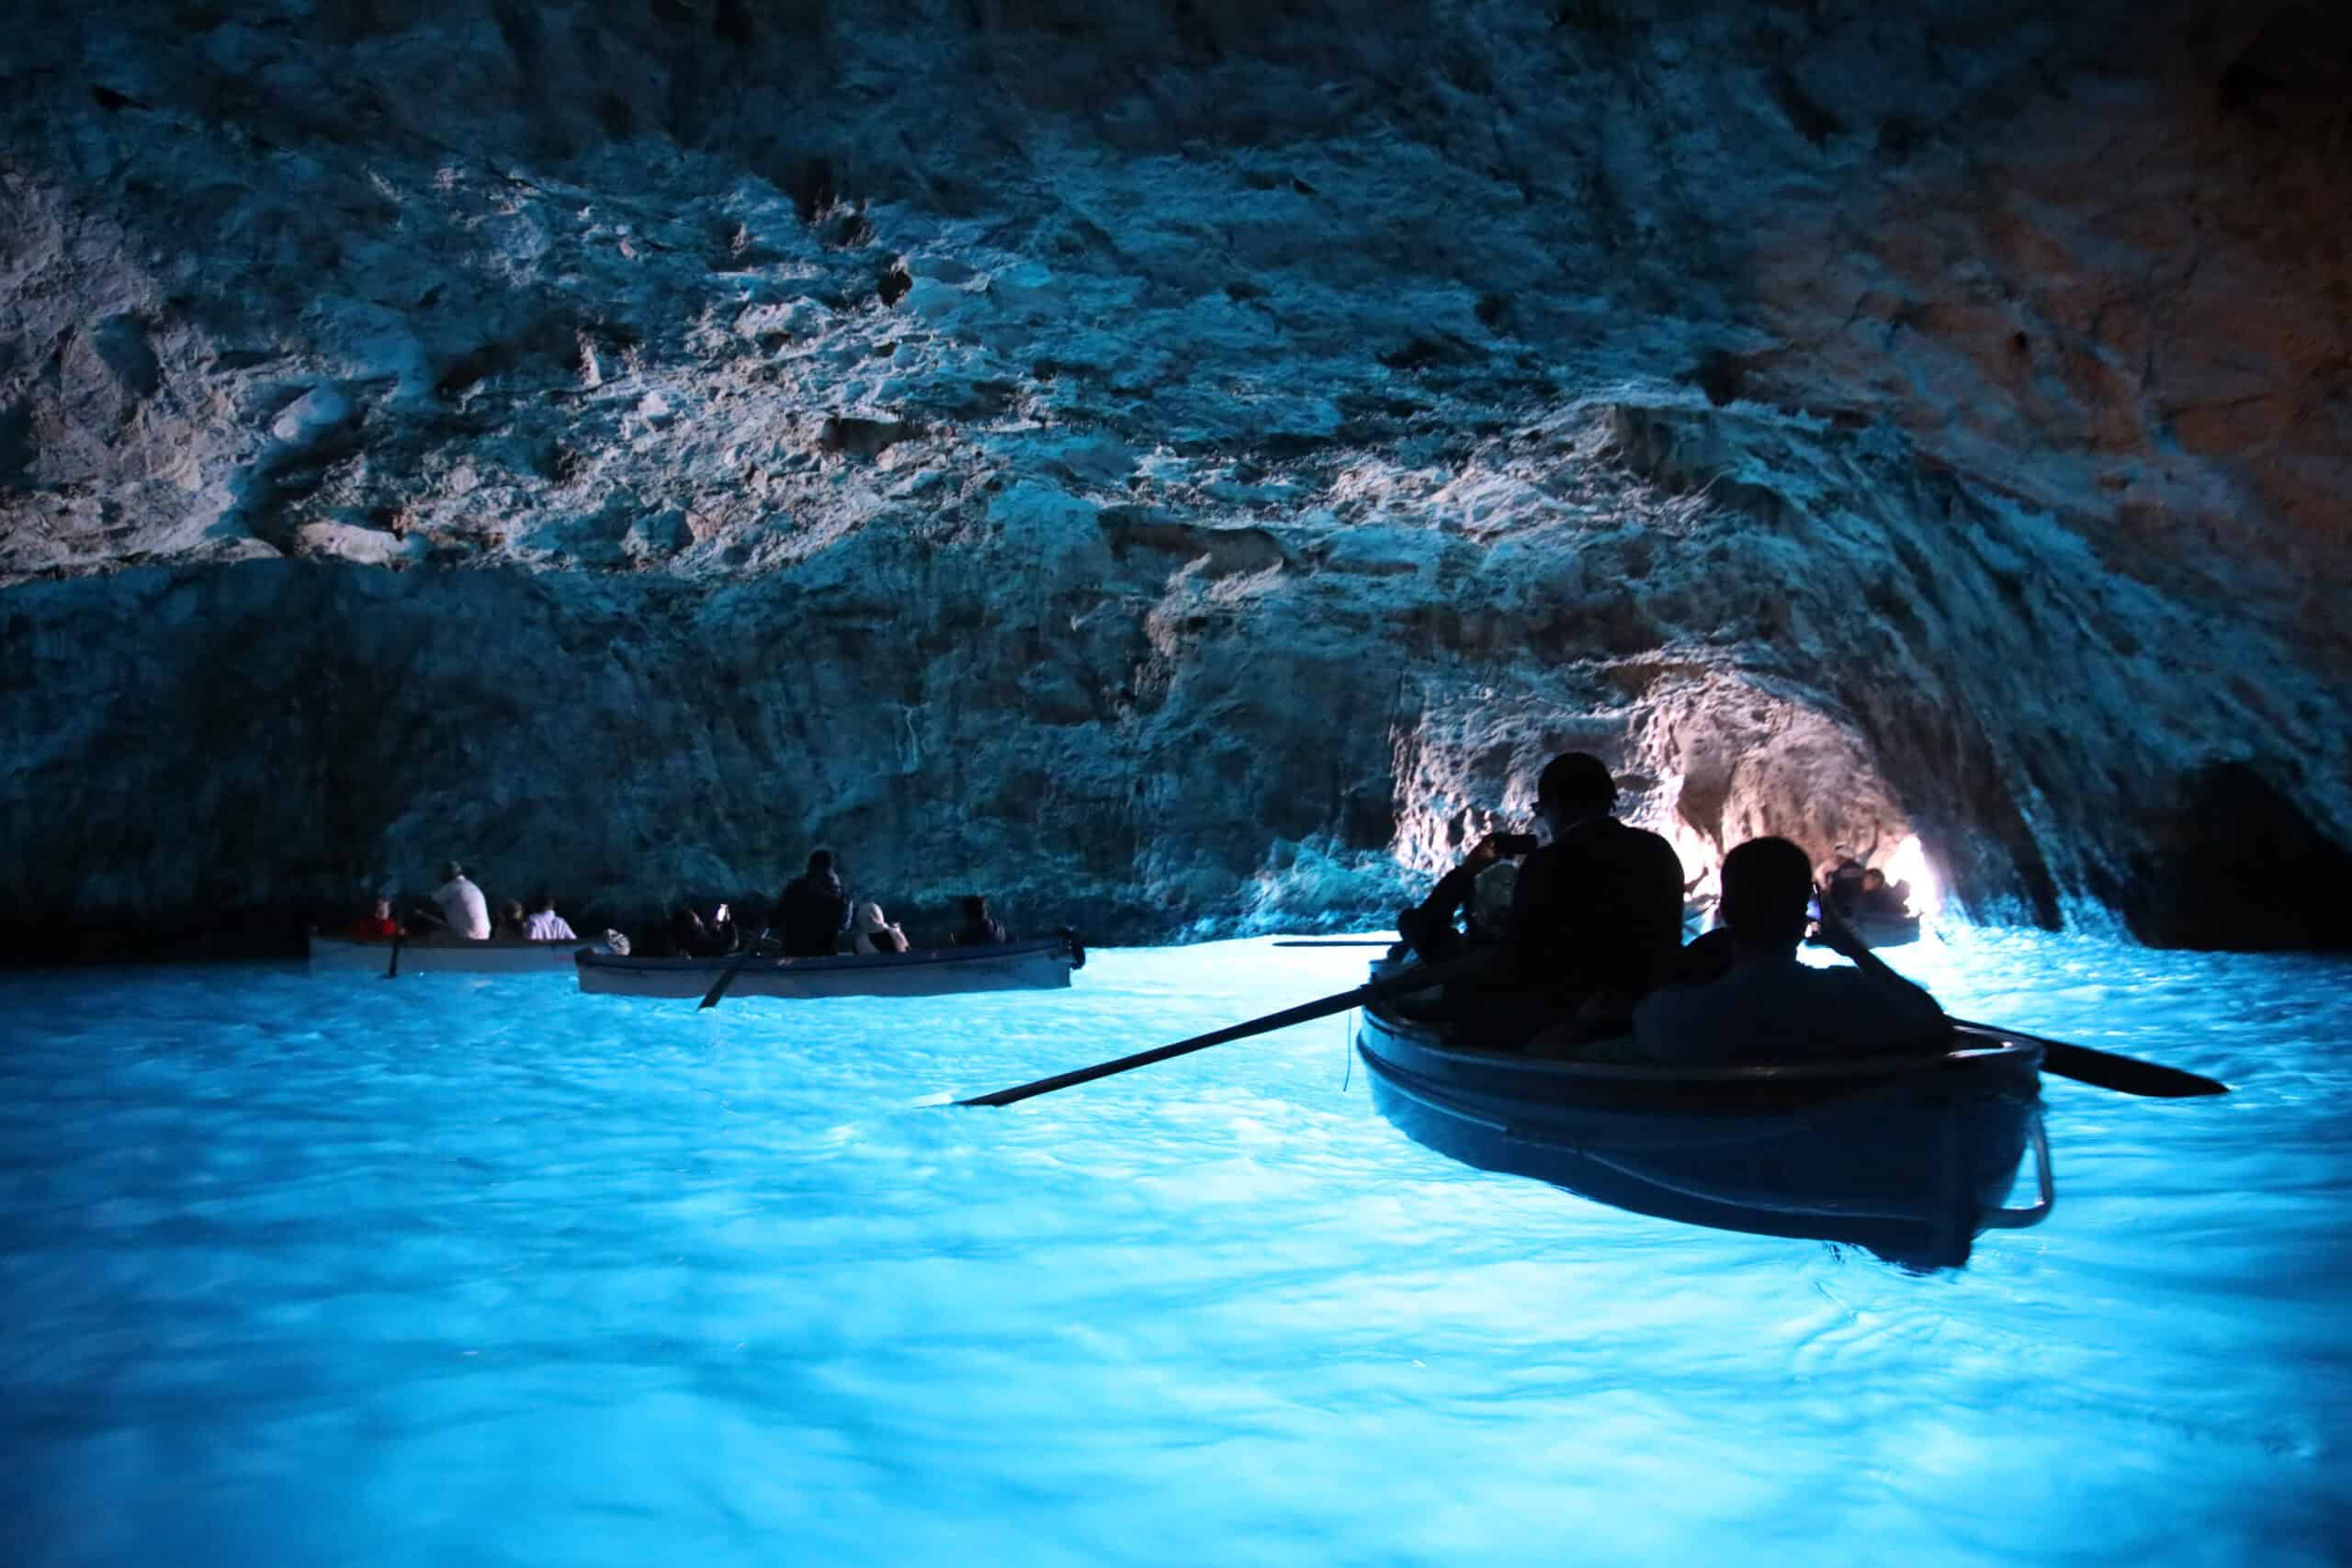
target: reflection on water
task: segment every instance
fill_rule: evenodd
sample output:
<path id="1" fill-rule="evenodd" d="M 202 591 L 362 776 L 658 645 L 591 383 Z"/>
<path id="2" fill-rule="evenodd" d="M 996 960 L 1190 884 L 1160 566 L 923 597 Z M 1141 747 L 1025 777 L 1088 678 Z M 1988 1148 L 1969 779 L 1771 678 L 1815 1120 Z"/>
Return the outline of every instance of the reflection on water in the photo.
<path id="1" fill-rule="evenodd" d="M 2338 1562 L 2352 1480 L 2343 1450 L 2352 1384 L 2345 1247 L 2347 969 L 2316 960 L 2150 954 L 2083 941 L 2007 934 L 1919 944 L 1898 958 L 1960 1013 L 2177 1064 L 2239 1086 L 2220 1100 L 2148 1102 L 2049 1080 L 2059 1206 L 2039 1229 L 1987 1233 L 1966 1270 L 1920 1276 L 1822 1244 L 1677 1226 L 1455 1165 L 1408 1141 L 1373 1111 L 1337 1018 L 992 1112 L 936 1103 L 1212 1027 L 1353 982 L 1364 954 L 1246 944 L 1099 953 L 1069 993 L 721 1007 L 582 998 L 557 978 L 312 978 L 295 967 L 70 974 L 1 984 L 0 1289 L 12 1329 L 0 1351 L 0 1493 L 15 1562 L 452 1562 L 1740 1561 Z"/>

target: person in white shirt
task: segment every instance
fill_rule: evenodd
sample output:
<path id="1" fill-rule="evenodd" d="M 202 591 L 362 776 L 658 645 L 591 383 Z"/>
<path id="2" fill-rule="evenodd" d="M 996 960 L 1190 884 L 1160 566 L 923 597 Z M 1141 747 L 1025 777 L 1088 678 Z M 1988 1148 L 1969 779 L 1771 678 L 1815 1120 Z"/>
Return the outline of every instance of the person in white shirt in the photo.
<path id="1" fill-rule="evenodd" d="M 1785 839 L 1765 838 L 1740 844 L 1724 858 L 1719 914 L 1729 941 L 1729 969 L 1709 984 L 1668 985 L 1649 994 L 1633 1011 L 1634 1034 L 1643 1060 L 1693 1065 L 1777 1063 L 1942 1050 L 1949 1044 L 1952 1025 L 1934 998 L 1881 962 L 1846 924 L 1831 900 L 1822 900 L 1820 929 L 1824 942 L 1853 961 L 1855 968 L 1815 968 L 1798 962 L 1813 891 L 1811 864 L 1804 851 Z"/>
<path id="2" fill-rule="evenodd" d="M 887 920 L 877 903 L 865 902 L 857 907 L 852 931 L 854 953 L 864 954 L 903 953 L 909 951 L 909 944 L 903 930 L 896 923 Z"/>
<path id="3" fill-rule="evenodd" d="M 453 861 L 442 867 L 443 883 L 434 895 L 450 935 L 475 941 L 489 940 L 492 925 L 485 898 L 480 887 L 466 876 L 462 865 Z"/>
<path id="4" fill-rule="evenodd" d="M 555 913 L 551 896 L 541 892 L 531 900 L 526 931 L 527 938 L 533 941 L 578 941 L 573 930 L 562 917 Z"/>

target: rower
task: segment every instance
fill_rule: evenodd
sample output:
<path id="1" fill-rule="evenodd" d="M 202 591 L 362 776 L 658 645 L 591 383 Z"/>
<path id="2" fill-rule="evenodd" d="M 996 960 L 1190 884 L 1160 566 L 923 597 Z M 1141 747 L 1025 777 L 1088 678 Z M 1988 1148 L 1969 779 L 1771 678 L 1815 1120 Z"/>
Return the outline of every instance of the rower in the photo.
<path id="1" fill-rule="evenodd" d="M 452 859 L 442 866 L 442 884 L 433 896 L 442 920 L 452 936 L 476 941 L 488 940 L 492 931 L 487 903 L 481 888 L 466 876 L 464 866 Z"/>
<path id="2" fill-rule="evenodd" d="M 1819 928 L 1825 943 L 1854 962 L 1854 968 L 1813 968 L 1797 961 L 1813 893 L 1811 866 L 1803 849 L 1781 838 L 1763 838 L 1738 845 L 1723 862 L 1720 919 L 1732 942 L 1730 969 L 1711 984 L 1667 986 L 1647 996 L 1633 1011 L 1633 1031 L 1643 1058 L 1679 1064 L 1775 1062 L 1940 1050 L 1949 1044 L 1951 1023 L 1929 994 L 1884 965 L 1845 921 L 1833 900 L 1823 899 Z"/>

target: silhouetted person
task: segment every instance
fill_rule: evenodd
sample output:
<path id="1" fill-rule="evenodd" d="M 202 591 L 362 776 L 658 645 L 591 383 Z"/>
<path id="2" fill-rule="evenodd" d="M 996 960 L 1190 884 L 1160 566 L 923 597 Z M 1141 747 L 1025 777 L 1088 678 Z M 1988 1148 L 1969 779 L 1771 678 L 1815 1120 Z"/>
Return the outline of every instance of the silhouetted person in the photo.
<path id="1" fill-rule="evenodd" d="M 1498 952 L 1498 975 L 1507 984 L 1550 990 L 1580 1006 L 1616 1004 L 1619 1012 L 1650 989 L 1681 942 L 1684 874 L 1679 858 L 1665 838 L 1615 820 L 1616 787 L 1604 764 L 1588 753 L 1571 752 L 1552 759 L 1538 780 L 1538 809 L 1550 829 L 1552 842 L 1528 855 L 1521 868 L 1509 926 Z"/>
<path id="2" fill-rule="evenodd" d="M 1856 911 L 1866 869 L 1847 845 L 1836 846 L 1830 865 L 1824 871 L 1821 893 L 1823 903 L 1834 906 L 1838 913 L 1850 919 Z"/>
<path id="3" fill-rule="evenodd" d="M 500 939 L 519 941 L 526 940 L 527 932 L 524 908 L 520 901 L 510 899 L 501 902 L 492 935 Z"/>
<path id="4" fill-rule="evenodd" d="M 819 850 L 810 854 L 806 872 L 787 884 L 778 898 L 775 917 L 782 953 L 788 956 L 829 956 L 837 953 L 851 921 L 851 903 L 830 851 Z"/>
<path id="5" fill-rule="evenodd" d="M 993 918 L 988 900 L 984 896 L 972 895 L 962 897 L 961 904 L 963 923 L 951 939 L 955 946 L 977 946 L 1001 944 L 1009 940 L 1004 927 Z"/>
<path id="6" fill-rule="evenodd" d="M 1420 905 L 1400 911 L 1396 925 L 1403 942 L 1426 960 L 1437 963 L 1458 955 L 1467 947 L 1491 947 L 1498 943 L 1508 927 L 1516 895 L 1517 867 L 1509 863 L 1512 858 L 1534 852 L 1542 844 L 1537 835 L 1497 831 L 1485 835 L 1458 866 L 1442 877 Z M 1464 916 L 1464 929 L 1455 928 L 1456 915 Z"/>
<path id="7" fill-rule="evenodd" d="M 1852 914 L 1880 919 L 1898 919 L 1907 918 L 1910 912 L 1907 907 L 1910 889 L 1907 882 L 1890 884 L 1882 870 L 1871 868 L 1863 871 L 1852 904 Z"/>
<path id="8" fill-rule="evenodd" d="M 1566 1022 L 1572 1039 L 1623 1032 L 1631 1005 L 1657 983 L 1680 945 L 1684 874 L 1679 856 L 1662 837 L 1615 820 L 1616 787 L 1604 764 L 1588 753 L 1571 752 L 1553 758 L 1538 779 L 1537 806 L 1552 841 L 1528 852 L 1519 870 L 1507 923 L 1490 966 L 1476 979 L 1448 989 L 1447 1003 L 1465 1043 L 1489 1048 L 1516 1049 L 1540 1032 Z M 1513 847 L 1506 835 L 1487 835 L 1457 870 L 1474 877 Z"/>
<path id="9" fill-rule="evenodd" d="M 1729 973 L 1710 984 L 1668 986 L 1653 992 L 1633 1010 L 1634 1032 L 1644 1057 L 1664 1062 L 1700 1064 L 1800 1061 L 1827 1057 L 1940 1051 L 1951 1040 L 1951 1022 L 1928 994 L 1886 967 L 1845 923 L 1832 904 L 1825 906 L 1819 927 L 1824 942 L 1854 962 L 1854 969 L 1809 967 L 1795 957 L 1807 926 L 1813 872 L 1804 851 L 1785 839 L 1764 837 L 1733 849 L 1723 865 L 1720 914 L 1732 946 Z"/>

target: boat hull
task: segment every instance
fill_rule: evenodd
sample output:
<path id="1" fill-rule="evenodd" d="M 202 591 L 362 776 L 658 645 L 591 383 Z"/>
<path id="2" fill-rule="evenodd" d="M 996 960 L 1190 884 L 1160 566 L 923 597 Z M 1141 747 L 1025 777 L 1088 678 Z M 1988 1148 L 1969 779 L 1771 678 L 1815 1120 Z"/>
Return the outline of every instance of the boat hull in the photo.
<path id="1" fill-rule="evenodd" d="M 1357 1040 L 1380 1111 L 1415 1141 L 1473 1167 L 1538 1179 L 1594 1201 L 1643 1214 L 1733 1231 L 1849 1243 L 1917 1268 L 1959 1266 L 1983 1229 L 2038 1224 L 2051 1207 L 2049 1164 L 2038 1111 L 2039 1047 L 1968 1033 L 1949 1055 L 1780 1068 L 1690 1069 L 1555 1061 L 1451 1048 L 1428 1026 L 1367 1010 Z M 2041 1201 L 2014 1210 L 2004 1204 L 2029 1152 L 2033 1157 Z"/>
<path id="2" fill-rule="evenodd" d="M 432 973 L 569 973 L 574 954 L 582 945 L 578 941 L 525 942 L 503 939 L 475 942 L 437 938 L 403 940 L 399 945 L 398 975 L 405 976 Z M 309 939 L 309 964 L 313 970 L 362 971 L 383 975 L 390 971 L 394 943 L 390 941 L 363 941 L 324 933 L 312 933 Z"/>
<path id="3" fill-rule="evenodd" d="M 1917 942 L 1922 934 L 1923 923 L 1920 917 L 1912 915 L 1904 917 L 1865 916 L 1849 917 L 1847 923 L 1866 946 L 1874 950 L 1909 945 Z M 1815 937 L 1809 940 L 1808 945 L 1819 947 L 1827 945 Z"/>
<path id="4" fill-rule="evenodd" d="M 745 962 L 727 992 L 728 998 L 771 997 L 805 999 L 839 996 L 931 996 L 1002 990 L 1066 988 L 1084 955 L 1073 938 L 1057 937 L 990 946 L 929 950 L 902 954 L 845 955 L 820 958 L 755 957 Z M 591 951 L 579 953 L 574 964 L 582 991 L 593 994 L 699 999 L 735 960 L 623 957 Z"/>

